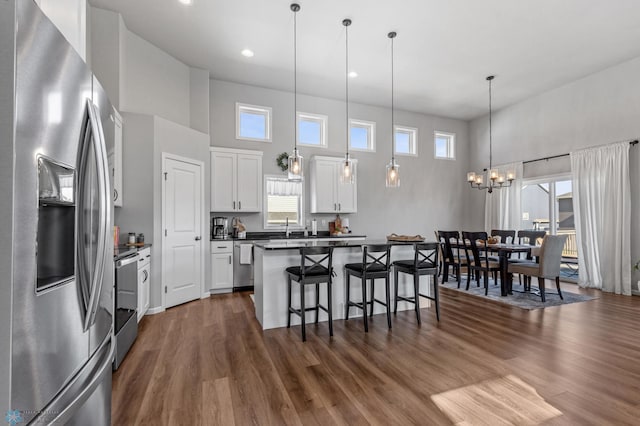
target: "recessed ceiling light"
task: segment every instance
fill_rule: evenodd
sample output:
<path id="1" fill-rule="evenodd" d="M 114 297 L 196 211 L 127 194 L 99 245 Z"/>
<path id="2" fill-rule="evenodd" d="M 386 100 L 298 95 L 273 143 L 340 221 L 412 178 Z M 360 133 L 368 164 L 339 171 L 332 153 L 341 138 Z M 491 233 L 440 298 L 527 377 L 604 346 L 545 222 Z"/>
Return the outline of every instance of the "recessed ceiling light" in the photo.
<path id="1" fill-rule="evenodd" d="M 349 77 L 352 78 L 356 78 L 358 75 L 359 74 L 355 71 L 350 71 L 348 74 Z"/>
<path id="2" fill-rule="evenodd" d="M 191 5 L 193 2 L 193 0 L 177 0 L 181 3 L 185 5 Z"/>
<path id="3" fill-rule="evenodd" d="M 254 56 L 254 52 L 252 50 L 248 49 L 243 49 L 241 52 L 242 55 L 246 57 L 252 57 Z"/>

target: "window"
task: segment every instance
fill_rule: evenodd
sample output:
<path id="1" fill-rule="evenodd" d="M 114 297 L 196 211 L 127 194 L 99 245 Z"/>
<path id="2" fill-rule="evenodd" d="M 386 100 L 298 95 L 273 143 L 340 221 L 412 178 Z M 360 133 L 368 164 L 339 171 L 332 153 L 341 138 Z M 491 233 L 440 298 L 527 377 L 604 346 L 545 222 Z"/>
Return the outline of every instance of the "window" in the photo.
<path id="1" fill-rule="evenodd" d="M 357 151 L 368 151 L 375 152 L 375 129 L 376 123 L 362 120 L 350 119 L 349 122 L 350 129 L 349 134 L 349 143 L 350 149 Z"/>
<path id="2" fill-rule="evenodd" d="M 306 145 L 326 148 L 327 144 L 327 124 L 328 118 L 327 116 L 315 114 L 298 112 L 297 114 L 298 132 L 298 145 Z"/>
<path id="3" fill-rule="evenodd" d="M 259 106 L 236 103 L 236 139 L 271 142 L 271 108 Z"/>
<path id="4" fill-rule="evenodd" d="M 289 181 L 286 177 L 280 176 L 271 176 L 267 175 L 265 178 L 265 206 L 264 223 L 265 229 L 284 229 L 288 219 L 290 229 L 300 229 L 304 228 L 304 205 L 303 192 L 304 186 L 303 182 L 297 181 Z"/>
<path id="5" fill-rule="evenodd" d="M 451 133 L 436 131 L 434 134 L 434 155 L 436 159 L 446 159 L 455 160 L 455 134 Z"/>
<path id="6" fill-rule="evenodd" d="M 395 134 L 395 154 L 402 155 L 406 155 L 417 156 L 417 135 L 418 129 L 409 127 L 399 126 L 394 126 Z"/>

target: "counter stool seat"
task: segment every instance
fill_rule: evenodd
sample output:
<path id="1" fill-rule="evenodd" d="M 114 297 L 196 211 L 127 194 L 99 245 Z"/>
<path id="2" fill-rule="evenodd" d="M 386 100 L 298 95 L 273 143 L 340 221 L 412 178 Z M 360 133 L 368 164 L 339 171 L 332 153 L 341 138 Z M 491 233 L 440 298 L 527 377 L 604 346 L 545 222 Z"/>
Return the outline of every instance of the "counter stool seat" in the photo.
<path id="1" fill-rule="evenodd" d="M 332 267 L 332 255 L 333 247 L 304 247 L 300 249 L 301 260 L 299 266 L 294 266 L 286 268 L 287 276 L 287 303 L 288 309 L 287 324 L 287 328 L 290 328 L 291 318 L 291 314 L 295 314 L 301 317 L 301 330 L 302 342 L 306 341 L 306 312 L 311 311 L 315 311 L 315 323 L 318 323 L 320 309 L 324 310 L 328 315 L 329 334 L 333 337 L 332 292 L 332 278 L 334 274 Z M 305 285 L 315 284 L 315 305 L 305 308 Z M 295 308 L 291 306 L 291 297 L 292 281 L 298 283 L 300 288 L 300 308 Z M 320 283 L 327 283 L 327 302 L 326 306 L 320 305 Z"/>

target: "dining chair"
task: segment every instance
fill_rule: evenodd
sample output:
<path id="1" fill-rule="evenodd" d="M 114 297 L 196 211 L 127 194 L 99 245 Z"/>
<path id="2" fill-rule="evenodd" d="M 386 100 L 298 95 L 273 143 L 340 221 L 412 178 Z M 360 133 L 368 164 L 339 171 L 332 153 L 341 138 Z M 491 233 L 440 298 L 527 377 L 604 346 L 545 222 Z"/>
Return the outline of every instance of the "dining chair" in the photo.
<path id="1" fill-rule="evenodd" d="M 466 256 L 461 256 L 461 253 L 464 253 L 464 247 L 460 241 L 460 235 L 458 231 L 437 231 L 438 240 L 442 248 L 443 259 L 442 260 L 442 282 L 448 282 L 449 272 L 451 266 L 456 276 L 458 287 L 460 287 L 461 279 L 461 269 L 468 266 L 468 260 Z M 470 272 L 467 267 L 468 279 L 470 279 Z"/>
<path id="2" fill-rule="evenodd" d="M 439 305 L 438 270 L 438 249 L 439 243 L 417 243 L 414 247 L 414 259 L 398 260 L 393 262 L 395 290 L 394 314 L 396 314 L 399 300 L 413 303 L 415 310 L 418 324 L 421 324 L 420 309 L 420 297 L 426 298 L 435 302 L 436 316 L 438 321 L 440 320 Z M 414 292 L 413 296 L 407 295 L 399 295 L 398 289 L 399 275 L 400 272 L 407 274 L 412 275 L 413 281 Z M 423 294 L 419 292 L 419 280 L 421 275 L 431 275 L 433 278 L 433 295 Z"/>
<path id="3" fill-rule="evenodd" d="M 543 240 L 540 248 L 539 263 L 532 260 L 528 262 L 516 262 L 508 264 L 507 279 L 509 287 L 511 287 L 513 273 L 518 273 L 530 277 L 536 276 L 538 279 L 540 294 L 543 303 L 546 301 L 545 292 L 545 279 L 554 279 L 556 283 L 556 287 L 561 300 L 563 297 L 561 292 L 559 279 L 560 273 L 560 268 L 562 257 L 562 251 L 566 242 L 567 235 L 546 235 Z"/>
<path id="4" fill-rule="evenodd" d="M 500 236 L 500 241 L 501 243 L 512 244 L 515 242 L 516 235 L 516 231 L 514 230 L 501 230 L 493 229 L 490 234 L 492 237 L 499 236 Z"/>
<path id="5" fill-rule="evenodd" d="M 536 246 L 545 236 L 547 234 L 546 231 L 529 230 L 520 230 L 517 232 L 518 244 L 525 245 Z M 533 257 L 530 251 L 523 260 L 518 253 L 518 257 L 509 258 L 509 262 L 515 263 L 520 262 L 530 262 L 533 258 Z M 530 277 L 524 275 L 525 281 L 525 289 L 530 286 Z M 521 279 L 523 275 L 518 274 L 519 284 L 523 284 Z"/>
<path id="6" fill-rule="evenodd" d="M 334 274 L 332 267 L 332 255 L 333 247 L 304 247 L 300 249 L 300 266 L 292 266 L 286 268 L 287 276 L 287 301 L 288 309 L 287 328 L 290 328 L 291 318 L 291 314 L 295 314 L 301 317 L 301 332 L 302 342 L 306 341 L 306 311 L 315 311 L 315 323 L 318 323 L 320 309 L 324 310 L 328 315 L 329 334 L 333 337 L 332 311 L 332 277 Z M 310 284 L 315 284 L 315 305 L 305 308 L 305 286 Z M 300 305 L 299 309 L 292 307 L 291 300 L 291 295 L 292 281 L 298 282 L 300 289 Z M 320 303 L 320 294 L 319 287 L 320 283 L 327 283 L 327 305 L 323 307 Z"/>
<path id="7" fill-rule="evenodd" d="M 491 259 L 488 254 L 487 239 L 487 232 L 468 232 L 464 231 L 462 235 L 465 251 L 468 261 L 469 269 L 475 273 L 477 283 L 479 284 L 480 276 L 482 272 L 484 280 L 485 295 L 488 295 L 488 280 L 489 274 L 500 271 L 500 262 Z M 469 290 L 470 280 L 467 280 L 466 290 Z"/>

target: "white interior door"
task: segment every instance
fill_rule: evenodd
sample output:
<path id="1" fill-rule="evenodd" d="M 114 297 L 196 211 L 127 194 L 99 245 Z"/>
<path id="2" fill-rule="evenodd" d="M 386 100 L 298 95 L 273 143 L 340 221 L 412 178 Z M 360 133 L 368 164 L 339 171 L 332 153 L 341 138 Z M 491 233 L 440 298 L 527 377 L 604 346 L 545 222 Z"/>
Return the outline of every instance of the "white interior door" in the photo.
<path id="1" fill-rule="evenodd" d="M 200 298 L 202 286 L 202 211 L 202 164 L 196 161 L 192 163 L 188 159 L 180 160 L 165 157 L 163 168 L 165 175 L 165 181 L 163 199 L 164 222 L 163 259 L 163 282 L 166 295 L 165 304 L 166 308 Z"/>

